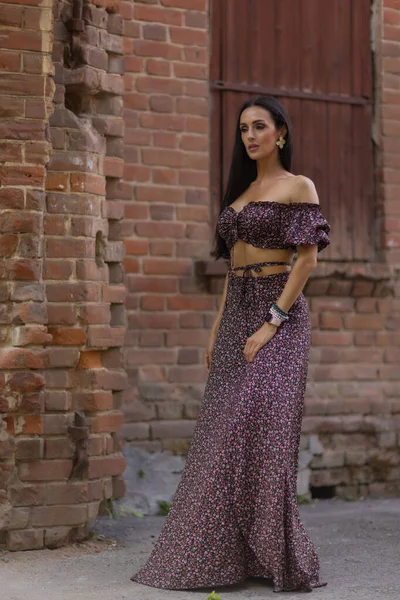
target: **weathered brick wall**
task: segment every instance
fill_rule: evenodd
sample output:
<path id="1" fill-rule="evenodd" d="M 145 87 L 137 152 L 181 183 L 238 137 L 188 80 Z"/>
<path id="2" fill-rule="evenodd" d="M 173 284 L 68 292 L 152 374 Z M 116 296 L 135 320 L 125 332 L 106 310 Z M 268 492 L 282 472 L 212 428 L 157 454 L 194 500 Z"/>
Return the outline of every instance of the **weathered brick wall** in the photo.
<path id="1" fill-rule="evenodd" d="M 125 203 L 124 233 L 126 237 L 126 256 L 125 261 L 129 330 L 125 352 L 130 387 L 126 395 L 124 435 L 149 448 L 163 447 L 180 447 L 182 439 L 190 435 L 201 397 L 204 372 L 201 363 L 202 348 L 206 342 L 209 319 L 215 311 L 216 300 L 197 285 L 195 275 L 195 259 L 208 258 L 210 233 L 209 218 L 209 110 L 208 72 L 209 54 L 208 9 L 206 0 L 155 0 L 150 2 L 122 1 L 121 12 L 124 18 L 125 48 L 125 165 L 123 192 Z M 183 439 L 183 450 L 188 443 Z"/>
<path id="2" fill-rule="evenodd" d="M 45 382 L 40 370 L 50 365 L 50 353 L 39 346 L 52 341 L 46 327 L 47 315 L 43 277 L 43 258 L 42 247 L 45 204 L 45 167 L 49 154 L 48 118 L 51 112 L 54 89 L 50 56 L 52 44 L 51 36 L 52 20 L 50 0 L 42 2 L 38 0 L 14 5 L 7 2 L 0 2 L 0 240 L 2 260 L 1 271 L 1 334 L 0 365 L 1 369 L 0 434 L 0 543 L 7 542 L 10 548 L 18 548 L 27 542 L 32 546 L 43 545 L 43 529 L 39 535 L 31 530 L 20 532 L 41 517 L 37 508 L 34 515 L 26 505 L 41 503 L 35 490 L 30 494 L 20 482 L 30 480 L 31 466 L 30 457 L 43 457 L 44 441 L 39 437 L 50 424 L 43 414 L 45 399 L 43 390 Z"/>
<path id="3" fill-rule="evenodd" d="M 210 41 L 206 2 L 202 0 L 149 0 L 123 3 L 121 8 L 125 21 L 125 83 L 126 163 L 124 180 L 126 255 L 129 327 L 126 357 L 130 385 L 125 395 L 125 437 L 139 447 L 185 451 L 192 434 L 205 380 L 201 359 L 222 281 L 219 277 L 196 277 L 196 260 L 210 257 L 210 205 L 207 166 L 210 105 L 207 88 Z M 384 12 L 378 1 L 374 7 L 380 26 L 376 28 L 377 120 L 374 134 L 377 145 L 377 181 L 383 182 L 377 193 L 377 222 L 379 257 L 376 265 L 329 264 L 322 261 L 306 289 L 312 311 L 313 339 L 302 443 L 302 460 L 308 468 L 308 480 L 316 494 L 337 494 L 345 496 L 388 493 L 398 494 L 400 477 L 399 456 L 400 435 L 399 366 L 400 287 L 395 268 L 399 264 L 400 198 L 398 191 L 399 132 L 396 122 L 399 110 L 398 71 L 400 8 L 396 0 L 384 0 Z"/>
<path id="4" fill-rule="evenodd" d="M 12 550 L 53 546 L 87 535 L 87 524 L 95 519 L 101 501 L 123 494 L 124 461 L 117 432 L 121 426 L 120 395 L 126 384 L 121 351 L 125 329 L 121 228 L 123 208 L 116 190 L 123 170 L 122 69 L 122 27 L 117 1 L 85 3 L 82 15 L 76 2 L 73 16 L 72 2 L 29 0 L 29 7 L 0 5 L 1 44 L 11 48 L 0 53 L 0 67 L 9 71 L 0 75 L 2 97 L 0 101 L 2 151 L 1 184 L 1 246 L 6 259 L 3 267 L 1 344 L 2 388 L 0 430 L 0 542 Z M 54 15 L 54 47 L 52 41 L 52 8 Z M 75 421 L 76 411 L 82 413 L 83 421 Z"/>

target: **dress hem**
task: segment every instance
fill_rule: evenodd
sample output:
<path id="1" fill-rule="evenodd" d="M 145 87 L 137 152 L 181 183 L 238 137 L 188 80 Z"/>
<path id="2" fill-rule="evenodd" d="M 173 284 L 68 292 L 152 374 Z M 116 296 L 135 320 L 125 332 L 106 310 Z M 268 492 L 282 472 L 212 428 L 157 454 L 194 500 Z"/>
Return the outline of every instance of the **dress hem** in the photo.
<path id="1" fill-rule="evenodd" d="M 182 591 L 186 591 L 207 588 L 214 588 L 238 585 L 246 582 L 250 578 L 255 577 L 249 575 L 241 579 L 233 582 L 229 581 L 217 583 L 205 583 L 200 585 L 187 587 L 180 587 L 176 586 L 172 587 L 146 583 L 135 578 L 135 576 L 131 577 L 130 580 L 135 583 L 159 589 Z M 327 582 L 312 582 L 310 583 L 288 588 L 282 587 L 277 588 L 273 585 L 273 592 L 279 593 L 300 591 L 307 592 L 312 592 L 313 589 L 321 587 L 327 586 Z M 266 581 L 273 581 L 273 578 L 257 577 L 257 579 L 262 579 Z"/>

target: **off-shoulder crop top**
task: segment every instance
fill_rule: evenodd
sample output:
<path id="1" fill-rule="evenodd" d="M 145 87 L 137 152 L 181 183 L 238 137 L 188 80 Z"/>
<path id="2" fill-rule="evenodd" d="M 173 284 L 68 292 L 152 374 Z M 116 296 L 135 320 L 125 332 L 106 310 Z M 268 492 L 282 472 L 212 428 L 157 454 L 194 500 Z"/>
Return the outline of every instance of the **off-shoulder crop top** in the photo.
<path id="1" fill-rule="evenodd" d="M 296 250 L 296 246 L 318 244 L 318 252 L 330 244 L 329 236 L 330 226 L 322 214 L 318 204 L 297 202 L 288 204 L 270 201 L 254 201 L 249 203 L 239 212 L 235 211 L 231 206 L 226 207 L 220 214 L 217 225 L 218 232 L 225 241 L 229 251 L 239 239 L 258 248 L 271 249 L 292 249 Z"/>

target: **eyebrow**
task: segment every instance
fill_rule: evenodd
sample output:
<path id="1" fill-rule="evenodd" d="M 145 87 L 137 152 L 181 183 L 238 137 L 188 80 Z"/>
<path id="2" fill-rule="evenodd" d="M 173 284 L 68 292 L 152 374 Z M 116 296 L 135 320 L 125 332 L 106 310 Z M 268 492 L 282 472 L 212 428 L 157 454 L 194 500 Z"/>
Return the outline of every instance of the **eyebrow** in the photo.
<path id="1" fill-rule="evenodd" d="M 252 121 L 252 124 L 261 123 L 266 123 L 266 121 L 262 119 L 257 119 Z M 243 122 L 242 123 L 241 121 L 240 126 L 245 125 L 247 125 L 247 123 Z"/>

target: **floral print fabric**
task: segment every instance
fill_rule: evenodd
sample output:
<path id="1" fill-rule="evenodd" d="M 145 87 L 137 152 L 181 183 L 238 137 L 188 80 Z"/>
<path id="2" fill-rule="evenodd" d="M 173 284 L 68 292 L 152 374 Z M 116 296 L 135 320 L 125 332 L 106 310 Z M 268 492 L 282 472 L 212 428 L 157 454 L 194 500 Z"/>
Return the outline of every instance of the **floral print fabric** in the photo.
<path id="1" fill-rule="evenodd" d="M 243 278 L 230 274 L 226 302 L 217 338 L 201 411 L 195 429 L 182 478 L 173 499 L 169 514 L 149 559 L 133 580 L 150 586 L 169 589 L 187 589 L 238 583 L 250 576 L 272 579 L 275 591 L 303 589 L 308 590 L 319 585 L 317 552 L 300 521 L 296 499 L 296 477 L 303 404 L 310 342 L 310 323 L 307 303 L 301 294 L 292 308 L 290 320 L 282 325 L 270 342 L 260 350 L 252 363 L 246 363 L 242 351 L 248 337 L 262 325 L 271 303 L 280 295 L 290 273 L 286 272 L 277 275 Z"/>
<path id="2" fill-rule="evenodd" d="M 290 248 L 295 250 L 297 245 L 309 245 L 318 244 L 319 252 L 329 244 L 329 236 L 330 226 L 323 216 L 319 205 L 311 203 L 294 203 L 288 204 L 273 202 L 260 201 L 247 204 L 240 212 L 236 212 L 230 205 L 222 211 L 218 221 L 218 231 L 225 240 L 229 251 L 239 239 L 258 248 L 279 249 L 286 249 Z"/>
<path id="3" fill-rule="evenodd" d="M 181 590 L 240 583 L 250 576 L 272 580 L 274 591 L 311 590 L 320 585 L 318 559 L 315 548 L 300 520 L 296 492 L 297 466 L 310 343 L 311 329 L 308 306 L 302 293 L 290 309 L 290 319 L 281 326 L 275 335 L 258 353 L 251 363 L 246 362 L 243 351 L 247 338 L 261 327 L 271 305 L 281 295 L 290 273 L 240 278 L 230 270 L 226 300 L 216 341 L 202 405 L 181 479 L 159 537 L 148 560 L 131 580 L 158 588 Z M 322 216 L 318 205 L 280 205 L 276 203 L 252 202 L 237 214 L 230 206 L 221 213 L 218 227 L 230 250 L 239 238 L 260 248 L 285 248 L 302 244 L 318 244 L 320 250 L 328 244 L 329 225 Z"/>

